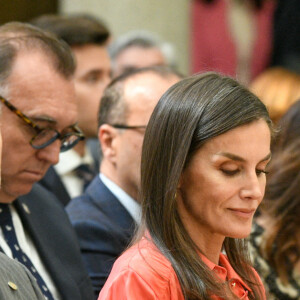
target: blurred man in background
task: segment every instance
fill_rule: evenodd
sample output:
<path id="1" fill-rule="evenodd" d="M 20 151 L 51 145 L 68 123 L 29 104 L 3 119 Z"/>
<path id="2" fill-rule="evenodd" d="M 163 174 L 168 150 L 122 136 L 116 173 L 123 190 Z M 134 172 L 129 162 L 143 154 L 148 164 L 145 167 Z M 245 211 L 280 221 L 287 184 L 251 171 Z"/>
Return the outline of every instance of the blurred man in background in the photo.
<path id="1" fill-rule="evenodd" d="M 82 255 L 93 284 L 95 295 L 98 295 L 108 276 L 115 260 L 127 247 L 132 237 L 135 227 L 140 221 L 140 205 L 138 201 L 138 194 L 140 183 L 140 165 L 142 144 L 146 127 L 151 114 L 159 99 L 166 90 L 180 79 L 178 75 L 168 68 L 162 67 L 151 67 L 137 70 L 130 73 L 126 73 L 112 81 L 105 91 L 101 101 L 99 113 L 99 130 L 98 135 L 103 155 L 99 173 L 88 187 L 83 195 L 72 200 L 67 207 L 67 211 L 80 241 Z"/>
<path id="2" fill-rule="evenodd" d="M 119 37 L 114 41 L 113 41 L 109 47 L 109 51 L 112 62 L 113 77 L 118 76 L 123 73 L 129 71 L 139 68 L 151 66 L 157 66 L 161 65 L 170 67 L 176 69 L 175 50 L 171 44 L 163 41 L 155 34 L 144 30 L 133 30 Z"/>
<path id="3" fill-rule="evenodd" d="M 41 182 L 43 186 L 54 193 L 65 206 L 73 197 L 80 195 L 97 172 L 99 165 L 99 145 L 97 139 L 93 141 L 91 140 L 97 137 L 97 113 L 101 97 L 104 89 L 111 79 L 111 73 L 110 60 L 107 49 L 110 34 L 107 28 L 101 21 L 90 16 L 84 15 L 61 16 L 59 15 L 43 15 L 32 21 L 34 25 L 51 32 L 64 41 L 70 46 L 76 61 L 76 68 L 74 76 L 75 89 L 78 107 L 78 124 L 87 139 L 79 142 L 74 149 L 60 155 L 59 163 L 49 170 Z M 89 141 L 91 146 L 87 147 L 87 141 Z"/>

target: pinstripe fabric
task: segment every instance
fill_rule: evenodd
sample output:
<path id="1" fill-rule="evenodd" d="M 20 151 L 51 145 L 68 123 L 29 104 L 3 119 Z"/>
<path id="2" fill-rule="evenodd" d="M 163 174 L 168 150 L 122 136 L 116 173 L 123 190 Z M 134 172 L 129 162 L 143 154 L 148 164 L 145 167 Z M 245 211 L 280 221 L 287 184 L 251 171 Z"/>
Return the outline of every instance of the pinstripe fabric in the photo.
<path id="1" fill-rule="evenodd" d="M 0 300 L 43 300 L 45 299 L 40 290 L 35 280 L 26 267 L 14 260 L 9 258 L 5 254 L 0 253 Z M 16 290 L 12 289 L 7 282 L 11 282 L 18 286 Z"/>

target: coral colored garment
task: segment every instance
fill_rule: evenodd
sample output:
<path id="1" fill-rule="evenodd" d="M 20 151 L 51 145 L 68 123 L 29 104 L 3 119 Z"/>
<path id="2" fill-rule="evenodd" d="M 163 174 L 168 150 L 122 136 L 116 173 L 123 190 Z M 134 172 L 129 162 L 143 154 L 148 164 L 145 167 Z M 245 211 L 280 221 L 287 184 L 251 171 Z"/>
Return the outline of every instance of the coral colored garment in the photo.
<path id="1" fill-rule="evenodd" d="M 224 0 L 216 0 L 210 4 L 205 3 L 201 0 L 193 0 L 191 3 L 191 73 L 207 71 L 217 71 L 231 76 L 236 77 L 237 65 L 237 49 L 230 31 L 227 12 L 228 8 L 228 1 Z M 253 28 L 255 34 L 255 38 L 253 46 L 249 65 L 250 69 L 250 78 L 251 80 L 264 70 L 269 64 L 271 54 L 272 34 L 272 22 L 275 5 L 273 0 L 265 2 L 261 10 L 254 10 L 254 18 L 255 28 Z"/>
<path id="2" fill-rule="evenodd" d="M 159 251 L 153 243 L 144 237 L 140 242 L 132 247 L 119 257 L 115 263 L 109 277 L 100 293 L 98 300 L 141 300 L 184 300 L 180 285 L 177 277 L 170 263 Z M 231 289 L 239 298 L 245 300 L 249 299 L 247 295 L 250 289 L 233 269 L 230 265 L 226 256 L 220 253 L 220 263 L 223 267 L 214 264 L 204 257 L 202 258 L 209 268 L 212 269 L 221 280 L 225 281 L 226 277 L 231 283 Z M 217 300 L 221 299 L 220 297 L 212 296 L 212 299 Z"/>

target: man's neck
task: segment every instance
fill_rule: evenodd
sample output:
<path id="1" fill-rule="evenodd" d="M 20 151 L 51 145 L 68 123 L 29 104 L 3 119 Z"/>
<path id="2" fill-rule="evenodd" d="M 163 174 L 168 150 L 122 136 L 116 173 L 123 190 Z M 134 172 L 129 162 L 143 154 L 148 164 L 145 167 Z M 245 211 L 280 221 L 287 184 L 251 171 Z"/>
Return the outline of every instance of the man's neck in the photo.
<path id="1" fill-rule="evenodd" d="M 0 203 L 10 204 L 11 203 L 15 200 L 16 200 L 15 196 L 11 195 L 9 195 L 3 191 L 1 189 L 0 192 Z"/>
<path id="2" fill-rule="evenodd" d="M 131 189 L 124 185 L 121 180 L 120 181 L 116 171 L 116 167 L 105 159 L 104 157 L 103 159 L 100 166 L 100 173 L 101 173 L 109 179 L 115 184 L 117 185 L 125 192 L 131 197 L 136 200 L 138 195 L 136 194 L 134 189 Z"/>

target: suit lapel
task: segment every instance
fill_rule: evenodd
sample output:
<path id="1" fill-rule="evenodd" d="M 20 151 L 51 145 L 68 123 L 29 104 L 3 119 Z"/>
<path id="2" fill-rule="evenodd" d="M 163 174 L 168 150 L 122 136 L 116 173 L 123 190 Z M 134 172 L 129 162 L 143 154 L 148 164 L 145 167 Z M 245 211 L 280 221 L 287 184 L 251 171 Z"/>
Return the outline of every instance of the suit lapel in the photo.
<path id="1" fill-rule="evenodd" d="M 33 241 L 34 244 L 39 254 L 55 285 L 63 299 L 71 299 L 70 296 L 74 292 L 73 298 L 77 300 L 76 291 L 77 288 L 74 281 L 65 270 L 63 264 L 60 260 L 60 256 L 55 254 L 60 250 L 59 241 L 55 238 L 59 236 L 59 232 L 65 230 L 61 228 L 65 225 L 60 222 L 61 216 L 57 215 L 58 222 L 54 222 L 53 214 L 61 210 L 53 209 L 53 206 L 61 206 L 61 203 L 47 191 L 40 187 L 34 186 L 32 191 L 28 194 L 19 198 L 14 202 L 24 227 Z M 70 294 L 69 290 L 74 290 Z"/>
<path id="2" fill-rule="evenodd" d="M 119 201 L 104 184 L 97 175 L 95 178 L 87 189 L 86 192 L 92 200 L 97 207 L 109 218 L 115 222 L 117 226 L 119 226 L 123 230 L 128 232 L 131 236 L 135 228 L 136 224 L 132 217 L 124 207 Z"/>
<path id="3" fill-rule="evenodd" d="M 71 199 L 70 196 L 67 191 L 59 176 L 56 172 L 53 166 L 51 166 L 43 178 L 39 183 L 43 186 L 48 190 L 54 193 L 56 197 L 60 200 L 61 203 L 65 206 L 68 204 Z"/>

